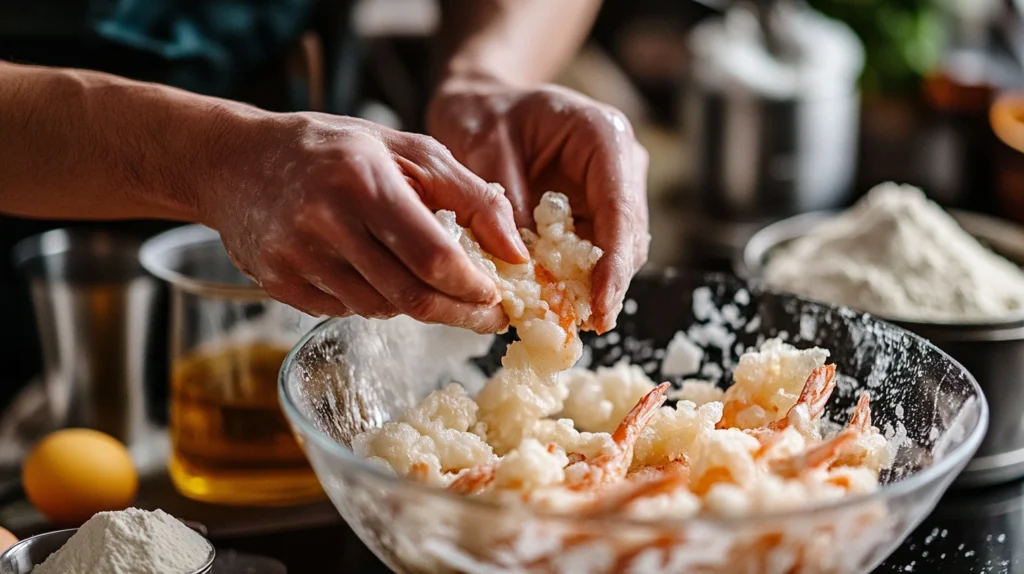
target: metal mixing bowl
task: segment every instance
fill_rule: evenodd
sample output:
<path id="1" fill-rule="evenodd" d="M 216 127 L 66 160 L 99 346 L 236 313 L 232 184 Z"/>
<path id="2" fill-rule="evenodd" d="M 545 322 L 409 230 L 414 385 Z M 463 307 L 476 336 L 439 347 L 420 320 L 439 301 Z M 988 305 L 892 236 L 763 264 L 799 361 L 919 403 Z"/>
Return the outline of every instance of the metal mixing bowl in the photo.
<path id="1" fill-rule="evenodd" d="M 977 453 L 956 483 L 965 486 L 995 484 L 1024 476 L 1024 418 L 1020 415 L 1024 402 L 1024 314 L 1018 314 L 997 322 L 983 323 L 925 323 L 888 318 L 884 319 L 918 334 L 934 343 L 961 363 L 976 377 L 989 401 L 991 415 L 988 433 Z M 788 242 L 805 235 L 836 214 L 831 212 L 814 212 L 786 219 L 763 228 L 751 237 L 736 261 L 735 270 L 739 276 L 750 279 L 761 278 L 763 267 L 775 250 Z M 998 253 L 1020 264 L 1024 264 L 1024 230 L 1012 224 L 983 215 L 951 210 L 951 214 L 965 230 Z"/>
<path id="2" fill-rule="evenodd" d="M 584 357 L 590 366 L 611 365 L 626 356 L 659 380 L 664 348 L 678 331 L 688 329 L 705 350 L 701 371 L 723 386 L 730 384 L 731 370 L 743 349 L 784 331 L 796 346 L 820 345 L 830 350 L 843 382 L 825 411 L 828 420 L 845 423 L 860 389 L 871 393 L 874 423 L 900 444 L 892 469 L 883 473 L 881 490 L 798 510 L 734 518 L 703 517 L 686 520 L 641 521 L 612 516 L 584 517 L 535 509 L 498 506 L 398 478 L 353 454 L 349 446 L 355 433 L 383 424 L 444 383 L 460 380 L 473 394 L 497 366 L 511 335 L 494 338 L 445 327 L 423 325 L 402 317 L 385 321 L 350 318 L 326 321 L 309 333 L 291 353 L 281 369 L 281 404 L 325 489 L 345 520 L 379 558 L 399 574 L 450 572 L 594 573 L 615 572 L 717 573 L 806 572 L 858 573 L 868 571 L 890 554 L 931 509 L 980 444 L 988 421 L 987 407 L 980 388 L 968 372 L 932 344 L 911 333 L 856 312 L 768 292 L 722 275 L 670 275 L 634 279 L 617 329 L 603 336 L 586 336 Z"/>
<path id="3" fill-rule="evenodd" d="M 34 568 L 42 563 L 52 554 L 61 548 L 75 533 L 78 529 L 67 529 L 41 534 L 27 538 L 14 545 L 0 556 L 0 574 L 31 574 Z M 215 548 L 211 545 L 210 555 L 208 559 L 201 567 L 190 574 L 209 574 L 212 570 L 216 554 Z"/>

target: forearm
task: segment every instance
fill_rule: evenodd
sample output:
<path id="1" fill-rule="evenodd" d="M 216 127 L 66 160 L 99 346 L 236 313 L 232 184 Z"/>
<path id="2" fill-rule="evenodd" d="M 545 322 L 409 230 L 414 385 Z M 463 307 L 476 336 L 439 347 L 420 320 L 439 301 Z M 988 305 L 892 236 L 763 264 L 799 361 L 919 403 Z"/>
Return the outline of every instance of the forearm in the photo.
<path id="1" fill-rule="evenodd" d="M 245 141 L 242 132 L 262 112 L 244 105 L 201 96 L 162 86 L 135 82 L 101 73 L 12 65 L 0 61 L 0 212 L 37 218 L 92 219 L 151 218 L 200 220 L 201 195 L 230 176 L 226 154 L 237 152 L 232 142 Z"/>
<path id="2" fill-rule="evenodd" d="M 600 0 L 442 0 L 443 23 L 438 35 L 440 54 L 439 79 L 484 77 L 495 78 L 510 84 L 527 86 L 552 80 L 571 59 L 585 39 L 600 6 Z"/>

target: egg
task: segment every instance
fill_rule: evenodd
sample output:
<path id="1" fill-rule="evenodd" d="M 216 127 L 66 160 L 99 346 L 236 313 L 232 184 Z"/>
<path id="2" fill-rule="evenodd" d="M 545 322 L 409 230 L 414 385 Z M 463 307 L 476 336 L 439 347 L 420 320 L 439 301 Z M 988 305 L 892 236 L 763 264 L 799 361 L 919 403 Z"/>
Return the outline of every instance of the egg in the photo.
<path id="1" fill-rule="evenodd" d="M 9 531 L 1 527 L 0 528 L 0 555 L 9 548 L 19 542 L 19 539 Z"/>
<path id="2" fill-rule="evenodd" d="M 28 498 L 38 511 L 52 522 L 59 525 L 79 525 L 99 511 L 123 510 L 132 503 L 138 491 L 138 475 L 127 450 L 121 442 L 102 432 L 86 429 L 65 429 L 51 434 L 35 445 L 24 462 L 22 470 L 22 484 Z"/>

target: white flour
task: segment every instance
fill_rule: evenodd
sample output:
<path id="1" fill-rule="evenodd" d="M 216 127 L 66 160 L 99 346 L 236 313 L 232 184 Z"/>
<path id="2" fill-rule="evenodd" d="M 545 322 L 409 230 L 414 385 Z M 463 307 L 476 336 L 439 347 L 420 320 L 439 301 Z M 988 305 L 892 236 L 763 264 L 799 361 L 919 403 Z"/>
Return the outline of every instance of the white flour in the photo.
<path id="1" fill-rule="evenodd" d="M 98 513 L 85 523 L 63 547 L 34 569 L 31 574 L 190 574 L 203 565 L 209 558 L 211 547 L 204 538 L 165 512 L 158 510 L 152 512 L 136 509 L 129 509 L 124 511 Z"/>
<path id="2" fill-rule="evenodd" d="M 783 248 L 771 258 L 765 270 L 765 279 L 769 284 L 810 298 L 841 304 L 888 318 L 934 322 L 994 321 L 1024 308 L 1024 270 L 990 251 L 960 227 L 954 219 L 912 186 L 887 183 L 878 186 L 851 209 Z"/>

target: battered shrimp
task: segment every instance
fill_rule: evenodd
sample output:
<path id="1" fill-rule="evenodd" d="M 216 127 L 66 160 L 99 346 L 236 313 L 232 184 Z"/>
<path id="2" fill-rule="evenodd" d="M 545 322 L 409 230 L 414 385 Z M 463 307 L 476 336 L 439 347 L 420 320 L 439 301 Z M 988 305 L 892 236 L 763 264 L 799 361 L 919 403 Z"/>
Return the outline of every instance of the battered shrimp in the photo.
<path id="1" fill-rule="evenodd" d="M 637 500 L 671 493 L 687 487 L 689 479 L 689 469 L 684 461 L 673 461 L 663 465 L 644 467 L 629 472 L 626 483 L 621 487 L 611 492 L 607 496 L 597 499 L 587 508 L 583 510 L 583 515 L 595 515 L 619 512 Z"/>
<path id="2" fill-rule="evenodd" d="M 808 376 L 814 369 L 824 365 L 829 354 L 826 350 L 818 348 L 797 349 L 776 338 L 763 343 L 757 351 L 745 353 L 734 371 L 734 384 L 725 391 L 723 415 L 718 427 L 725 428 L 752 429 L 761 427 L 782 417 L 797 401 Z"/>
<path id="3" fill-rule="evenodd" d="M 634 446 L 637 440 L 666 399 L 665 394 L 672 385 L 663 382 L 643 397 L 640 401 L 626 416 L 612 435 L 614 447 L 612 452 L 603 454 L 591 460 L 581 460 L 566 467 L 566 485 L 572 490 L 594 490 L 625 478 L 632 463 Z"/>
<path id="4" fill-rule="evenodd" d="M 891 464 L 890 455 L 886 440 L 879 430 L 871 425 L 870 399 L 865 392 L 860 397 L 847 427 L 847 431 L 852 431 L 855 439 L 841 450 L 832 466 L 837 467 L 852 467 L 869 469 L 876 474 L 883 468 Z"/>
<path id="5" fill-rule="evenodd" d="M 495 465 L 489 464 L 468 469 L 460 473 L 454 481 L 449 484 L 448 490 L 457 494 L 467 495 L 479 493 L 493 483 L 495 474 Z"/>
<path id="6" fill-rule="evenodd" d="M 582 355 L 582 347 L 578 332 L 580 328 L 589 329 L 591 272 L 603 253 L 599 248 L 575 234 L 572 213 L 567 196 L 549 191 L 543 195 L 534 212 L 537 233 L 526 230 L 521 231 L 532 260 L 523 264 L 509 264 L 483 251 L 470 230 L 458 226 L 454 212 L 438 211 L 437 218 L 477 264 L 494 280 L 501 294 L 501 303 L 520 339 L 512 347 L 520 347 L 531 370 L 542 376 L 548 376 L 571 367 Z"/>
<path id="7" fill-rule="evenodd" d="M 805 439 L 812 440 L 819 439 L 818 424 L 824 412 L 826 404 L 836 386 L 835 373 L 835 365 L 831 364 L 815 368 L 807 378 L 797 401 L 787 412 L 783 418 L 771 422 L 760 428 L 748 429 L 748 433 L 758 438 L 765 446 L 777 440 L 782 432 L 789 428 L 795 428 Z M 716 428 L 727 428 L 721 420 Z M 729 408 L 729 403 L 725 404 L 724 410 Z"/>
<path id="8" fill-rule="evenodd" d="M 815 445 L 801 453 L 789 458 L 771 461 L 769 465 L 772 472 L 786 478 L 796 478 L 813 469 L 830 466 L 858 466 L 864 461 L 859 457 L 865 454 L 861 452 L 849 452 L 854 443 L 864 435 L 873 431 L 870 422 L 870 400 L 866 393 L 861 396 L 848 424 L 843 430 L 833 437 Z"/>
<path id="9" fill-rule="evenodd" d="M 583 491 L 595 490 L 605 485 L 620 481 L 626 477 L 633 459 L 633 449 L 638 438 L 665 400 L 665 394 L 670 387 L 670 383 L 663 383 L 645 395 L 625 417 L 611 436 L 610 452 L 605 452 L 589 460 L 582 453 L 566 453 L 566 486 L 572 490 Z M 450 491 L 460 494 L 476 494 L 482 492 L 494 483 L 498 469 L 498 464 L 488 464 L 466 470 L 458 474 L 448 487 Z M 550 453 L 556 451 L 560 447 L 550 443 L 547 448 Z"/>

